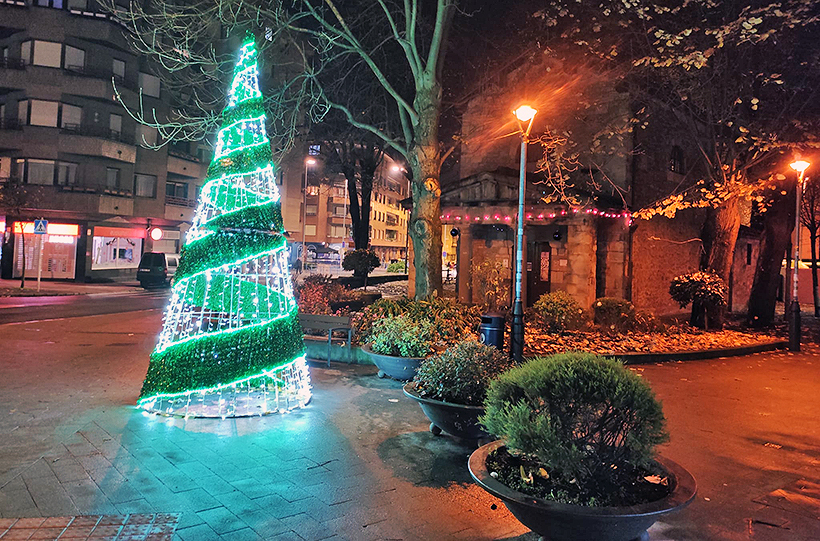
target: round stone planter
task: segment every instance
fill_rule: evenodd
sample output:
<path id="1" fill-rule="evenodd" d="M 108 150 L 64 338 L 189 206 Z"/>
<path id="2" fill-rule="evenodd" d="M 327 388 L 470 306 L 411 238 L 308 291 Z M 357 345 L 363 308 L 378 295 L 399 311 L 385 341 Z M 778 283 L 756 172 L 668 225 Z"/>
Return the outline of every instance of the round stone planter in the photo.
<path id="1" fill-rule="evenodd" d="M 417 358 L 413 357 L 402 357 L 378 354 L 372 351 L 368 345 L 363 345 L 362 350 L 368 355 L 379 370 L 378 375 L 381 378 L 388 376 L 394 379 L 404 381 L 408 381 L 413 379 L 419 366 L 425 359 L 424 357 Z"/>
<path id="2" fill-rule="evenodd" d="M 479 406 L 471 406 L 445 402 L 422 397 L 415 391 L 415 382 L 409 382 L 403 388 L 405 394 L 418 402 L 422 410 L 431 422 L 430 430 L 434 435 L 438 435 L 443 431 L 458 438 L 479 440 L 490 437 L 479 425 L 478 417 L 484 414 L 484 408 Z"/>
<path id="3" fill-rule="evenodd" d="M 659 457 L 657 461 L 667 472 L 673 491 L 666 497 L 656 501 L 627 507 L 591 507 L 558 503 L 535 498 L 511 489 L 489 475 L 486 465 L 487 455 L 496 448 L 503 446 L 503 442 L 499 440 L 480 447 L 470 456 L 468 465 L 471 476 L 484 489 L 501 500 L 512 513 L 522 524 L 549 541 L 637 541 L 646 538 L 646 530 L 664 515 L 681 510 L 694 499 L 696 492 L 696 482 L 690 473 L 673 461 Z"/>

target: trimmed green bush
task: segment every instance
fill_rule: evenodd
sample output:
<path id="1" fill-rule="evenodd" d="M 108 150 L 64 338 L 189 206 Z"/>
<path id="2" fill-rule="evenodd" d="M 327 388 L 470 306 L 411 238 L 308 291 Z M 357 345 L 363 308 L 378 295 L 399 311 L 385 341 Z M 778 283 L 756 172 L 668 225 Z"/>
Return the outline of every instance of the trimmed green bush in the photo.
<path id="1" fill-rule="evenodd" d="M 593 302 L 592 309 L 594 323 L 602 327 L 620 331 L 631 330 L 635 325 L 636 312 L 632 303 L 623 299 L 607 297 L 602 297 Z"/>
<path id="2" fill-rule="evenodd" d="M 387 268 L 387 273 L 405 273 L 405 262 L 401 261 L 396 261 L 389 264 Z"/>
<path id="3" fill-rule="evenodd" d="M 508 450 L 518 455 L 534 457 L 543 465 L 551 479 L 564 482 L 565 486 L 578 487 L 581 502 L 599 502 L 608 494 L 617 493 L 638 468 L 650 466 L 656 446 L 668 440 L 662 408 L 645 382 L 618 362 L 591 354 L 569 353 L 534 359 L 503 374 L 490 384 L 485 405 L 486 412 L 481 421 L 488 431 L 505 440 Z"/>
<path id="4" fill-rule="evenodd" d="M 548 331 L 557 332 L 578 327 L 583 323 L 584 315 L 584 311 L 576 300 L 566 292 L 562 291 L 557 291 L 542 295 L 534 305 L 533 310 L 538 316 L 544 326 Z"/>
<path id="5" fill-rule="evenodd" d="M 394 317 L 388 317 L 374 322 L 369 339 L 371 348 L 375 353 L 403 357 L 425 357 L 433 352 L 433 345 L 435 341 L 435 334 L 433 324 L 424 320 L 416 321 L 405 315 Z"/>
<path id="6" fill-rule="evenodd" d="M 343 260 L 342 265 L 343 269 L 348 270 L 353 270 L 354 276 L 361 277 L 366 277 L 375 269 L 380 265 L 380 260 L 375 251 L 364 249 L 356 249 L 346 254 Z"/>
<path id="7" fill-rule="evenodd" d="M 676 277 L 672 280 L 669 290 L 670 296 L 683 308 L 694 302 L 700 302 L 704 307 L 711 308 L 722 306 L 727 303 L 728 289 L 723 280 L 716 274 L 705 272 L 696 272 Z"/>
<path id="8" fill-rule="evenodd" d="M 420 366 L 414 379 L 416 391 L 425 398 L 465 405 L 481 406 L 486 396 L 486 391 L 490 381 L 514 366 L 514 361 L 507 355 L 495 348 L 480 343 L 474 340 L 457 343 L 441 353 L 425 360 Z"/>

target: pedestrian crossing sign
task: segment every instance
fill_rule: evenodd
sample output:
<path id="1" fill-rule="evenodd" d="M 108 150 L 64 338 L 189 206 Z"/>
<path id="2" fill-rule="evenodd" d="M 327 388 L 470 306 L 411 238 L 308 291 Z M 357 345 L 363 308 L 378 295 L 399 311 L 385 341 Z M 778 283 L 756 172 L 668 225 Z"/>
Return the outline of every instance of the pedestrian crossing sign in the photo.
<path id="1" fill-rule="evenodd" d="M 47 229 L 48 221 L 40 219 L 38 221 L 36 218 L 34 225 L 34 234 L 47 234 Z"/>

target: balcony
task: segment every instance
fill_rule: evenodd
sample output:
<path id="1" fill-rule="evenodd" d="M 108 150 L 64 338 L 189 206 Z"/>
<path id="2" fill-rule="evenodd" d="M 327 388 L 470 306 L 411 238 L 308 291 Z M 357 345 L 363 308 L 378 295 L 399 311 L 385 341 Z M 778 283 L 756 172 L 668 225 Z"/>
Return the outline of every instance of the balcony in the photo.
<path id="1" fill-rule="evenodd" d="M 0 130 L 22 130 L 22 125 L 17 118 L 4 118 L 0 117 Z"/>
<path id="2" fill-rule="evenodd" d="M 25 63 L 21 59 L 7 58 L 0 58 L 0 69 L 4 69 L 25 70 Z"/>
<path id="3" fill-rule="evenodd" d="M 195 208 L 196 206 L 196 200 L 179 197 L 166 195 L 165 199 L 166 205 L 176 206 L 180 207 Z"/>
<path id="4" fill-rule="evenodd" d="M 196 179 L 204 176 L 203 168 L 200 162 L 178 157 L 169 149 L 168 152 L 167 169 L 169 173 L 178 176 Z"/>
<path id="5" fill-rule="evenodd" d="M 390 214 L 386 214 L 386 218 L 385 221 L 386 225 L 391 226 L 397 226 L 398 224 L 399 219 L 397 216 Z"/>

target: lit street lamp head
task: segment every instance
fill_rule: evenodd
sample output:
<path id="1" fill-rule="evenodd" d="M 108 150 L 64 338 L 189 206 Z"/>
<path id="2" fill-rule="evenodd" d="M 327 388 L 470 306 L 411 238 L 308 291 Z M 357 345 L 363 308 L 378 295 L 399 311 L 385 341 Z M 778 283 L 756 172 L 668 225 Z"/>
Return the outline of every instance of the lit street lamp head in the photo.
<path id="1" fill-rule="evenodd" d="M 811 165 L 808 161 L 799 160 L 790 164 L 790 167 L 796 171 L 800 172 L 801 174 Z"/>
<path id="2" fill-rule="evenodd" d="M 305 164 L 308 165 L 314 165 L 316 162 L 316 160 L 312 158 L 308 158 L 305 160 Z"/>
<path id="3" fill-rule="evenodd" d="M 517 119 L 522 122 L 527 122 L 533 119 L 537 111 L 537 110 L 528 105 L 523 105 L 514 111 L 514 113 Z"/>

